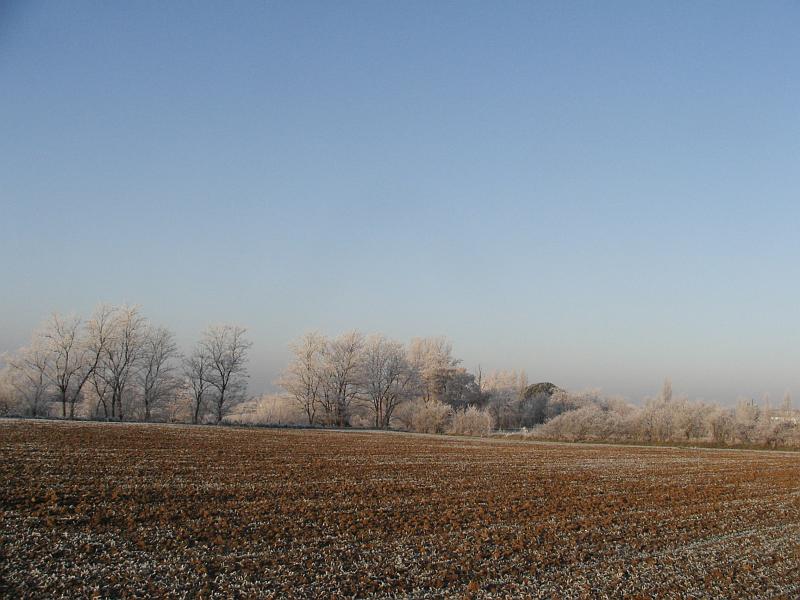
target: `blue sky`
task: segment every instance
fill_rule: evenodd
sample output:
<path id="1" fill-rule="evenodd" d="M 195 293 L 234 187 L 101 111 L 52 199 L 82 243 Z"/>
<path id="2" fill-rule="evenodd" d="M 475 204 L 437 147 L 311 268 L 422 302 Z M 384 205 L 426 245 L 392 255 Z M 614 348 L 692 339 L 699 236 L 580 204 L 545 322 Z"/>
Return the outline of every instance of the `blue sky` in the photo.
<path id="1" fill-rule="evenodd" d="M 447 334 L 467 367 L 526 369 L 531 379 L 640 398 L 671 376 L 676 392 L 718 401 L 800 389 L 800 310 L 798 304 L 800 153 L 800 5 L 793 2 L 534 3 L 404 2 L 75 3 L 4 2 L 0 19 L 0 352 L 20 346 L 36 324 L 52 310 L 88 314 L 99 301 L 138 303 L 155 322 L 167 324 L 187 346 L 208 323 L 233 322 L 246 325 L 255 343 L 251 365 L 253 392 L 267 388 L 287 359 L 286 343 L 311 328 L 334 334 L 353 327 L 400 337 Z"/>

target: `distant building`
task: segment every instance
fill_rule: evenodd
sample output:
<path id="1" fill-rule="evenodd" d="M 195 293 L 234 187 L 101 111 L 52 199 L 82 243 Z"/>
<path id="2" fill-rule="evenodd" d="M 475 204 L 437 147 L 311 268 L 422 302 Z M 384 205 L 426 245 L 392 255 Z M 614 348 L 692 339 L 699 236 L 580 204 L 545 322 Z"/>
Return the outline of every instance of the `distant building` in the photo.
<path id="1" fill-rule="evenodd" d="M 798 425 L 800 422 L 800 415 L 795 414 L 793 415 L 770 415 L 770 421 L 773 422 L 788 423 L 794 425 Z"/>

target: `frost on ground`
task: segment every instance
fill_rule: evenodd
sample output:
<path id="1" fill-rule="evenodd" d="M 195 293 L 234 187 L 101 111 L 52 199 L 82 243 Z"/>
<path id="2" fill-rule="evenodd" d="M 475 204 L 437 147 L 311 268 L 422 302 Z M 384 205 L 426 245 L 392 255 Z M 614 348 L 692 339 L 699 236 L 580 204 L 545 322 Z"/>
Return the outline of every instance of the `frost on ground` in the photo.
<path id="1" fill-rule="evenodd" d="M 143 597 L 147 596 L 252 597 L 535 597 L 548 598 L 685 597 L 800 597 L 800 454 L 551 444 L 392 434 L 238 429 L 203 427 L 3 421 L 0 430 L 0 595 L 7 597 Z"/>

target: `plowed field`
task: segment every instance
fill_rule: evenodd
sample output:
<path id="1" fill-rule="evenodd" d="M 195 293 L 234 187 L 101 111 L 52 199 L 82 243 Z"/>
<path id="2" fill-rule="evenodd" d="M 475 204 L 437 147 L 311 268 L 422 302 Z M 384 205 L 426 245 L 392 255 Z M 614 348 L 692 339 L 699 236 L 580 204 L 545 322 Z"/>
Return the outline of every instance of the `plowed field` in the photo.
<path id="1" fill-rule="evenodd" d="M 17 598 L 190 596 L 195 597 L 398 597 L 687 598 L 800 597 L 800 454 L 551 444 L 398 434 L 145 425 L 0 421 L 0 595 Z"/>

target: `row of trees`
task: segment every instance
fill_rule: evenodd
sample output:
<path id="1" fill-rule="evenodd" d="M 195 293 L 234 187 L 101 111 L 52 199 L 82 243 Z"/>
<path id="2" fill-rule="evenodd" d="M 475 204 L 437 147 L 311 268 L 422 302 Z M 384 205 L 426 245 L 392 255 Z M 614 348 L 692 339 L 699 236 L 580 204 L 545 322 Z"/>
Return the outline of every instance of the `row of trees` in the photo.
<path id="1" fill-rule="evenodd" d="M 55 314 L 38 329 L 27 346 L 4 357 L 5 366 L 0 377 L 0 400 L 6 411 L 34 417 L 48 415 L 54 403 L 61 417 L 72 419 L 78 415 L 113 420 L 173 420 L 180 415 L 188 415 L 195 424 L 209 417 L 219 423 L 230 409 L 245 398 L 247 378 L 247 352 L 251 345 L 243 328 L 229 325 L 209 327 L 186 357 L 179 352 L 173 333 L 165 327 L 155 326 L 143 315 L 138 307 L 101 305 L 87 321 L 75 316 L 65 317 Z"/>
<path id="2" fill-rule="evenodd" d="M 309 424 L 350 425 L 358 404 L 371 411 L 373 427 L 388 428 L 398 406 L 416 397 L 443 393 L 448 383 L 459 375 L 458 362 L 452 355 L 452 347 L 442 338 L 417 339 L 407 346 L 379 334 L 366 337 L 359 332 L 353 331 L 332 339 L 316 332 L 307 334 L 290 346 L 294 358 L 279 380 L 279 384 L 290 396 L 305 415 Z"/>
<path id="3" fill-rule="evenodd" d="M 333 338 L 310 332 L 291 345 L 292 360 L 277 382 L 285 394 L 247 401 L 247 356 L 251 345 L 243 328 L 227 325 L 209 327 L 188 353 L 180 353 L 172 331 L 152 323 L 137 306 L 100 306 L 87 320 L 55 314 L 35 331 L 28 346 L 3 356 L 4 367 L 0 376 L 0 412 L 37 417 L 57 414 L 63 418 L 83 417 L 119 420 L 211 422 L 251 420 L 256 413 L 266 420 L 285 420 L 315 425 L 388 427 L 411 427 L 415 421 L 420 429 L 441 431 L 446 426 L 440 418 L 435 426 L 422 426 L 423 418 L 412 419 L 411 412 L 445 414 L 448 421 L 463 422 L 469 408 L 485 411 L 482 423 L 495 423 L 487 408 L 490 403 L 507 423 L 526 381 L 524 374 L 494 373 L 485 378 L 468 372 L 453 355 L 451 343 L 444 337 L 418 338 L 405 345 L 380 334 L 366 336 L 355 330 Z M 293 410 L 285 409 L 288 400 Z"/>
<path id="4" fill-rule="evenodd" d="M 422 410 L 433 402 L 439 403 L 453 414 L 471 408 L 484 410 L 491 414 L 492 422 L 515 426 L 531 421 L 531 411 L 525 409 L 527 402 L 524 392 L 527 386 L 527 376 L 513 372 L 495 372 L 484 378 L 479 369 L 477 376 L 460 366 L 461 360 L 454 357 L 451 343 L 444 337 L 416 338 L 406 345 L 380 334 L 365 336 L 356 330 L 330 339 L 319 333 L 309 333 L 291 345 L 292 360 L 279 380 L 279 384 L 303 414 L 307 423 L 346 426 L 363 421 L 365 411 L 371 427 L 386 429 L 393 425 L 406 425 L 397 409 L 413 406 Z"/>
<path id="5" fill-rule="evenodd" d="M 788 394 L 779 408 L 772 408 L 767 397 L 761 406 L 750 400 L 741 400 L 734 409 L 675 397 L 668 381 L 659 394 L 638 406 L 594 392 L 570 393 L 548 382 L 529 385 L 526 374 L 508 371 L 470 373 L 453 354 L 452 344 L 444 337 L 416 338 L 405 344 L 380 334 L 367 336 L 355 330 L 333 338 L 311 332 L 290 345 L 292 359 L 277 382 L 283 393 L 247 399 L 249 341 L 244 328 L 228 325 L 208 327 L 188 353 L 181 353 L 170 329 L 152 324 L 137 307 L 101 305 L 87 320 L 55 314 L 36 331 L 27 347 L 3 357 L 5 365 L 0 375 L 0 413 L 42 416 L 56 413 L 63 418 L 87 417 L 111 420 L 178 421 L 195 423 L 228 421 L 353 427 L 396 428 L 431 433 L 485 434 L 492 430 L 517 430 L 546 439 L 628 441 L 649 443 L 698 442 L 773 446 L 800 445 L 800 414 L 793 410 Z"/>

